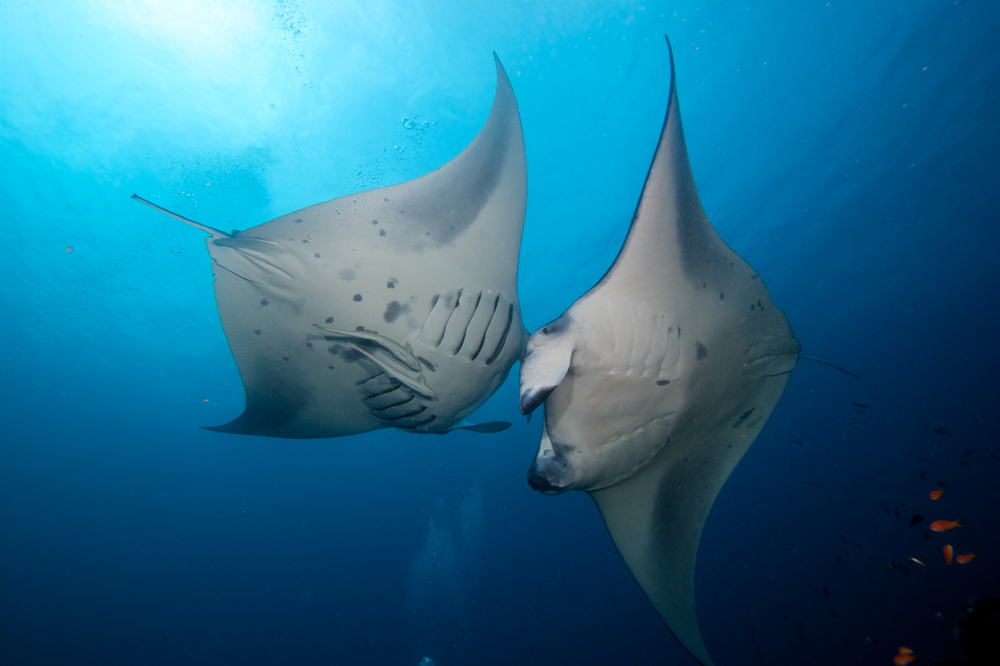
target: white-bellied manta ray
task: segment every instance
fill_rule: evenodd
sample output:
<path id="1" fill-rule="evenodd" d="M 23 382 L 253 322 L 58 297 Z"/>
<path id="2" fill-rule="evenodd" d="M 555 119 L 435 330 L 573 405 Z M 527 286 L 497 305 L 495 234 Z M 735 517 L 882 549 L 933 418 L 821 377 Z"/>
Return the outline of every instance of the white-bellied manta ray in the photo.
<path id="1" fill-rule="evenodd" d="M 544 402 L 544 422 L 539 450 L 528 474 L 530 486 L 548 495 L 582 489 L 592 496 L 622 557 L 660 616 L 690 654 L 705 666 L 712 664 L 698 628 L 694 589 L 694 569 L 700 535 L 716 495 L 771 414 L 798 360 L 800 347 L 783 312 L 772 304 L 767 288 L 752 268 L 722 241 L 705 214 L 697 194 L 683 136 L 671 50 L 671 77 L 668 107 L 659 142 L 623 247 L 606 275 L 560 317 L 530 336 L 520 370 L 520 409 L 527 415 Z"/>
<path id="2" fill-rule="evenodd" d="M 243 382 L 246 399 L 245 411 L 232 422 L 208 429 L 222 432 L 288 438 L 322 438 L 355 434 L 389 426 L 416 433 L 442 433 L 458 428 L 492 433 L 510 426 L 502 421 L 471 425 L 464 419 L 493 395 L 522 353 L 528 335 L 522 324 L 516 286 L 518 261 L 526 203 L 526 163 L 520 119 L 512 86 L 496 56 L 497 85 L 493 106 L 482 130 L 459 155 L 434 172 L 401 184 L 361 192 L 317 204 L 232 234 L 184 218 L 132 196 L 212 235 L 207 239 L 220 318 Z"/>

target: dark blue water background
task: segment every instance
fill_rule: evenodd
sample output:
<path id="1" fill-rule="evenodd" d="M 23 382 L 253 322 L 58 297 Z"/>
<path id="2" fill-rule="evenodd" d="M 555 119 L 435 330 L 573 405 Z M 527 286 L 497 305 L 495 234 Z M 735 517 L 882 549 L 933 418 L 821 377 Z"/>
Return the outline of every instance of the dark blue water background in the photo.
<path id="1" fill-rule="evenodd" d="M 559 314 L 601 277 L 620 247 L 660 130 L 670 78 L 664 32 L 674 40 L 683 124 L 703 204 L 722 237 L 760 272 L 809 354 L 844 365 L 861 379 L 803 360 L 764 431 L 721 492 L 705 528 L 697 563 L 698 608 L 705 640 L 718 665 L 756 663 L 751 627 L 766 664 L 889 664 L 899 645 L 912 646 L 923 663 L 962 656 L 951 632 L 967 599 L 1000 592 L 998 397 L 1000 165 L 1000 5 L 985 1 L 699 2 L 625 4 L 186 2 L 3 3 L 0 7 L 0 659 L 4 664 L 415 664 L 427 654 L 441 666 L 480 664 L 692 664 L 635 585 L 586 494 L 541 497 L 524 482 L 540 433 L 540 418 L 527 425 L 517 412 L 516 371 L 477 416 L 516 423 L 502 435 L 416 436 L 388 430 L 336 440 L 288 441 L 224 435 L 198 429 L 239 415 L 244 394 L 218 319 L 203 234 L 129 200 L 133 191 L 212 226 L 242 229 L 334 196 L 417 177 L 456 155 L 481 127 L 493 98 L 495 49 L 510 74 L 522 114 L 530 190 L 518 282 L 525 321 L 531 331 Z M 914 513 L 967 525 L 942 536 L 908 524 Z M 980 555 L 967 566 L 944 566 L 941 546 Z M 927 499 L 935 480 L 949 485 L 942 501 Z"/>

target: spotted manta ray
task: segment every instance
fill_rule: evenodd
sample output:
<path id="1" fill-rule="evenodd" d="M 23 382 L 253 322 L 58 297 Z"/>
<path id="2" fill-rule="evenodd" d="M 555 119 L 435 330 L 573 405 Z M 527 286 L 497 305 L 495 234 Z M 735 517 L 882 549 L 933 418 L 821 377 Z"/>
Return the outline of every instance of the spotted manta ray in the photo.
<path id="1" fill-rule="evenodd" d="M 624 245 L 606 275 L 560 317 L 530 336 L 520 372 L 520 408 L 526 415 L 544 403 L 544 424 L 539 450 L 529 472 L 530 486 L 548 495 L 583 489 L 594 499 L 617 548 L 654 607 L 683 646 L 703 665 L 713 664 L 699 631 L 695 608 L 694 567 L 701 531 L 717 493 L 764 425 L 782 393 L 801 351 L 784 314 L 774 306 L 759 275 L 720 239 L 701 206 L 688 160 L 679 111 L 671 52 L 671 80 L 667 114 L 657 149 Z"/>
<path id="2" fill-rule="evenodd" d="M 437 170 L 409 182 L 332 199 L 232 234 L 190 220 L 134 197 L 207 233 L 220 319 L 245 387 L 246 410 L 233 421 L 209 429 L 221 432 L 287 438 L 320 438 L 342 436 L 390 427 L 417 433 L 444 433 L 457 428 L 492 433 L 510 426 L 502 421 L 472 425 L 464 420 L 496 391 L 523 350 L 526 339 L 516 289 L 517 269 L 526 201 L 526 166 L 520 119 L 512 87 L 498 58 L 497 85 L 492 109 L 482 130 L 458 156 Z"/>

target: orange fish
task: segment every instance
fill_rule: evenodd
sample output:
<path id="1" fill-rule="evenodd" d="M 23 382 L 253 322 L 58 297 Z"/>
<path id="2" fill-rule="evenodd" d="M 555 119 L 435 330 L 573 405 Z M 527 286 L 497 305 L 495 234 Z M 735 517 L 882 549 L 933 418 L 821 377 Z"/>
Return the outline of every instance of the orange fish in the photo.
<path id="1" fill-rule="evenodd" d="M 916 657 L 911 649 L 904 647 L 900 647 L 898 654 L 894 656 L 893 663 L 896 666 L 904 666 L 913 663 L 916 659 Z"/>
<path id="2" fill-rule="evenodd" d="M 972 561 L 976 556 L 974 553 L 967 553 L 969 554 L 964 554 L 956 556 L 955 559 L 959 564 L 966 564 Z"/>
<path id="3" fill-rule="evenodd" d="M 941 498 L 945 491 L 941 489 L 937 489 L 930 492 L 929 496 L 931 500 L 937 500 Z"/>
<path id="4" fill-rule="evenodd" d="M 947 565 L 952 565 L 954 554 L 953 548 L 949 543 L 943 547 L 943 552 Z"/>
<path id="5" fill-rule="evenodd" d="M 959 522 L 959 520 L 952 521 L 940 520 L 932 522 L 929 526 L 929 530 L 936 532 L 944 532 L 957 527 L 962 527 Z"/>
<path id="6" fill-rule="evenodd" d="M 914 654 L 914 651 L 908 647 L 900 646 L 899 651 L 898 649 L 899 654 L 905 654 L 910 655 Z"/>

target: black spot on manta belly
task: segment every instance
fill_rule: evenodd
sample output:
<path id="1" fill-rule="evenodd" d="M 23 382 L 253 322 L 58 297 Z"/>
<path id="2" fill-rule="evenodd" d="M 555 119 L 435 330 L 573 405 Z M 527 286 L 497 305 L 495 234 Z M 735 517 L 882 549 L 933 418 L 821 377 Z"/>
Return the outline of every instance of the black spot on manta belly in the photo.
<path id="1" fill-rule="evenodd" d="M 703 360 L 708 354 L 708 349 L 700 342 L 696 342 L 696 359 L 699 361 Z"/>
<path id="2" fill-rule="evenodd" d="M 261 330 L 257 329 L 254 330 L 255 335 L 260 336 L 261 334 Z"/>
<path id="3" fill-rule="evenodd" d="M 372 221 L 372 225 L 376 225 L 378 224 L 378 220 L 374 219 Z"/>
<path id="4" fill-rule="evenodd" d="M 380 229 L 379 234 L 381 236 L 386 236 L 386 233 L 384 229 Z"/>
<path id="5" fill-rule="evenodd" d="M 338 275 L 341 279 L 346 281 L 350 281 L 355 279 L 355 271 L 351 269 L 347 269 L 339 271 Z"/>
<path id="6" fill-rule="evenodd" d="M 396 288 L 395 287 L 395 283 L 391 281 L 387 282 L 387 288 L 392 289 Z"/>
<path id="7" fill-rule="evenodd" d="M 293 221 L 296 223 L 302 223 L 302 219 L 301 218 L 297 218 Z"/>
<path id="8" fill-rule="evenodd" d="M 339 344 L 335 344 L 328 348 L 328 352 L 335 356 L 339 357 L 346 363 L 351 363 L 356 361 L 364 356 L 362 352 L 358 349 L 346 348 Z M 333 370 L 333 366 L 329 366 L 329 369 Z"/>
<path id="9" fill-rule="evenodd" d="M 671 380 L 659 380 L 655 383 L 659 386 L 664 386 L 669 384 Z"/>
<path id="10" fill-rule="evenodd" d="M 743 413 L 732 427 L 737 428 L 745 422 L 752 415 L 756 408 L 755 406 L 749 410 Z M 747 425 L 750 427 L 750 424 Z"/>
<path id="11" fill-rule="evenodd" d="M 389 302 L 383 315 L 384 320 L 388 323 L 395 321 L 401 314 L 407 313 L 409 310 L 409 305 L 403 305 L 398 301 Z"/>
<path id="12" fill-rule="evenodd" d="M 333 323 L 334 319 L 335 318 L 331 316 L 325 319 L 325 323 Z"/>
<path id="13" fill-rule="evenodd" d="M 261 306 L 265 306 L 269 305 L 269 301 L 267 299 L 263 299 L 259 302 Z"/>
<path id="14" fill-rule="evenodd" d="M 360 293 L 353 295 L 353 300 L 356 302 L 361 302 L 362 300 L 362 296 Z"/>
<path id="15" fill-rule="evenodd" d="M 721 293 L 719 294 L 720 300 L 724 300 L 724 293 Z"/>

